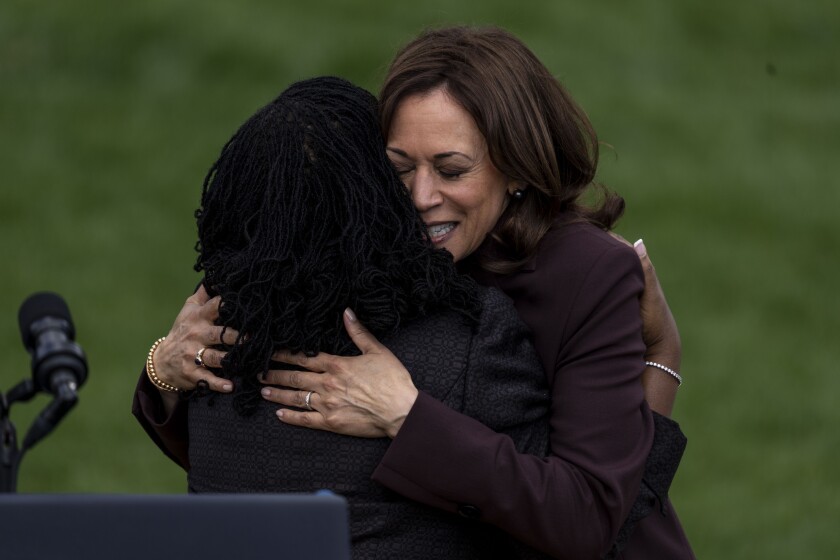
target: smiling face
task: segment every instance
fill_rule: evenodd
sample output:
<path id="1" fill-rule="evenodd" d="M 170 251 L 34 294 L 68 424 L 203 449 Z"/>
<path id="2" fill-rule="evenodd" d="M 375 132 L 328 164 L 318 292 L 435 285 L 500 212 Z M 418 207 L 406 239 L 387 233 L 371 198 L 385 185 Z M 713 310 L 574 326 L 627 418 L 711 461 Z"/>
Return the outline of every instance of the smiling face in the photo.
<path id="1" fill-rule="evenodd" d="M 436 247 L 448 249 L 456 261 L 463 259 L 477 249 L 495 225 L 507 205 L 508 196 L 517 186 L 498 170 L 490 159 L 486 142 L 470 114 L 440 88 L 427 93 L 410 96 L 401 101 L 394 114 L 388 135 L 387 152 L 398 173 L 407 187 Z"/>

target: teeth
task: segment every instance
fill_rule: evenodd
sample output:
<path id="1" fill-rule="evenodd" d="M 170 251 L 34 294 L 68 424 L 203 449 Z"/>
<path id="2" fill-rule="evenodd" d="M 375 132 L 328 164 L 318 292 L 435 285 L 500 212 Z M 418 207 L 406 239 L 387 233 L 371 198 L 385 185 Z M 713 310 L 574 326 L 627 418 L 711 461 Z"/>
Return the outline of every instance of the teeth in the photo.
<path id="1" fill-rule="evenodd" d="M 427 226 L 428 235 L 432 238 L 436 238 L 444 235 L 450 232 L 455 227 L 455 223 L 449 222 L 450 223 L 439 224 Z"/>

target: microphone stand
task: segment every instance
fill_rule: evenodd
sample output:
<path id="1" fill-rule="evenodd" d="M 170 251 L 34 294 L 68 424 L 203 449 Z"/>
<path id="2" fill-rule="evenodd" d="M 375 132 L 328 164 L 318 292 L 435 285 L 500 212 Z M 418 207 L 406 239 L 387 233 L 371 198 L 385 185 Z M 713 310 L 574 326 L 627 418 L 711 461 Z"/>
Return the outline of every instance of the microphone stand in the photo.
<path id="1" fill-rule="evenodd" d="M 32 379 L 26 379 L 14 387 L 6 394 L 0 393 L 0 445 L 0 493 L 14 493 L 17 489 L 17 481 L 20 463 L 25 452 L 33 446 L 35 442 L 45 436 L 52 428 L 39 425 L 39 422 L 48 410 L 60 410 L 62 416 L 76 403 L 75 395 L 70 398 L 58 397 L 52 400 L 35 422 L 27 434 L 23 449 L 18 448 L 16 429 L 10 418 L 11 405 L 16 402 L 25 402 L 30 400 L 39 392 Z"/>
<path id="2" fill-rule="evenodd" d="M 9 417 L 9 407 L 5 394 L 0 393 L 0 439 L 0 483 L 0 493 L 8 493 L 16 491 L 17 477 L 17 473 L 20 459 L 17 444 L 15 428 Z"/>

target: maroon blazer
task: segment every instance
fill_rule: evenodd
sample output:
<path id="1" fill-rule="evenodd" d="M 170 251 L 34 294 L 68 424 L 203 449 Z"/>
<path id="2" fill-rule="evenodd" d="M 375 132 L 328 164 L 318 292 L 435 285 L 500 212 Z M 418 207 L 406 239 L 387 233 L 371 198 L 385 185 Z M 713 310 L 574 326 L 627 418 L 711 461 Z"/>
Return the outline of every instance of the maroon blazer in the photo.
<path id="1" fill-rule="evenodd" d="M 545 459 L 517 453 L 509 439 L 421 394 L 373 475 L 374 480 L 413 500 L 475 517 L 505 529 L 522 541 L 561 559 L 598 559 L 608 551 L 637 496 L 654 433 L 651 412 L 644 399 L 640 378 L 644 367 L 639 298 L 644 286 L 643 271 L 633 250 L 589 224 L 558 222 L 540 243 L 537 254 L 522 270 L 504 277 L 479 270 L 473 256 L 463 263 L 464 270 L 486 285 L 498 287 L 511 297 L 522 319 L 533 331 L 534 343 L 551 387 L 550 456 Z M 694 557 L 677 517 L 666 498 L 637 527 L 619 558 L 689 559 Z M 494 251 L 490 241 L 480 251 Z"/>

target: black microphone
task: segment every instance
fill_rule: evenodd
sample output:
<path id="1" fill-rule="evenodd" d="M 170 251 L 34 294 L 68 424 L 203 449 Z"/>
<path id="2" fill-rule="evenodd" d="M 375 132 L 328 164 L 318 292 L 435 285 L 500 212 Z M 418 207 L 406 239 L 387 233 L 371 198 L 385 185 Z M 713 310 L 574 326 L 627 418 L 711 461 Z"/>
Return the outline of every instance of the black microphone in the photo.
<path id="1" fill-rule="evenodd" d="M 22 304 L 18 315 L 20 329 L 24 345 L 32 357 L 32 374 L 37 390 L 52 394 L 54 399 L 35 421 L 24 442 L 24 449 L 28 448 L 51 431 L 78 400 L 77 390 L 87 379 L 88 368 L 85 354 L 75 341 L 75 329 L 67 305 L 59 295 L 51 292 L 41 292 L 32 295 Z"/>

